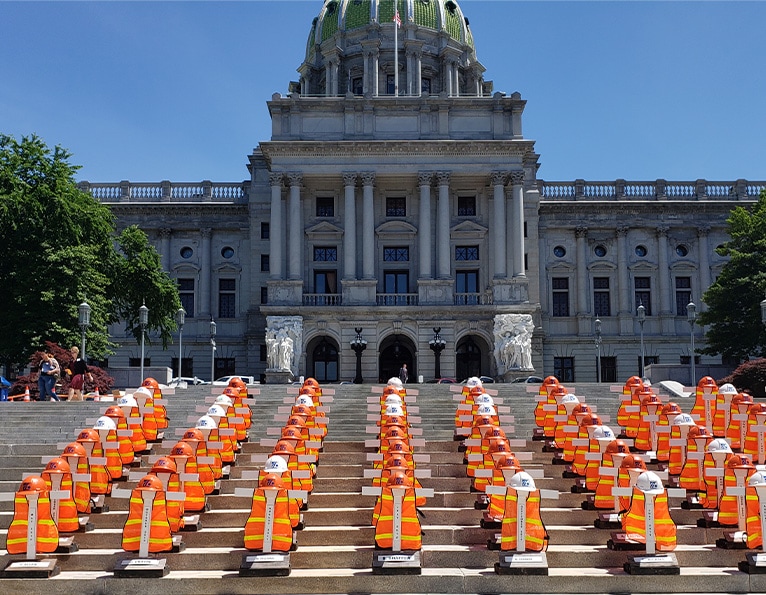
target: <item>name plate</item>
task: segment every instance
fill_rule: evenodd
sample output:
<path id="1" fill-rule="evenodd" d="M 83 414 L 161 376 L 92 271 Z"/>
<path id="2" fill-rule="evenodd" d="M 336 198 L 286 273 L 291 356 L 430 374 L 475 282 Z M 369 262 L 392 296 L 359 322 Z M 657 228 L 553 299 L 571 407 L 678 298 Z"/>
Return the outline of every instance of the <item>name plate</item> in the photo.
<path id="1" fill-rule="evenodd" d="M 546 564 L 546 556 L 542 553 L 518 553 L 520 554 L 503 555 L 504 562 L 512 566 L 518 566 L 539 565 Z"/>
<path id="2" fill-rule="evenodd" d="M 671 554 L 657 554 L 659 555 L 647 556 L 637 556 L 633 558 L 634 563 L 641 567 L 666 566 L 677 566 L 678 564 L 676 557 Z"/>
<path id="3" fill-rule="evenodd" d="M 752 559 L 755 563 L 755 565 L 761 567 L 766 566 L 766 553 L 761 553 L 754 555 Z"/>
<path id="4" fill-rule="evenodd" d="M 398 553 L 396 554 L 384 555 L 380 555 L 378 558 L 379 561 L 384 563 L 387 562 L 411 562 L 415 561 L 416 554 L 406 554 Z"/>
<path id="5" fill-rule="evenodd" d="M 139 569 L 143 570 L 148 569 L 163 569 L 167 561 L 163 559 L 134 559 L 130 560 L 121 560 L 121 567 L 126 570 Z"/>
<path id="6" fill-rule="evenodd" d="M 267 554 L 251 555 L 245 556 L 244 561 L 249 564 L 255 564 L 269 562 L 280 562 L 285 559 L 286 555 L 277 554 L 273 553 Z"/>

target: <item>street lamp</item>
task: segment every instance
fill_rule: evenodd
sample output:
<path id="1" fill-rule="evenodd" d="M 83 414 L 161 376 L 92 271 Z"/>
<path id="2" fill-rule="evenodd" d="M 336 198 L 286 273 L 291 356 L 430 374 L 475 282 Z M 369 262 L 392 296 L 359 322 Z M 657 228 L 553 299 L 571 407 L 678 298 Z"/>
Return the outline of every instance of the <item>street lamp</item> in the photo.
<path id="1" fill-rule="evenodd" d="M 440 335 L 441 327 L 433 327 L 434 337 L 429 342 L 429 348 L 434 352 L 435 360 L 435 378 L 438 379 L 441 377 L 440 364 L 440 358 L 441 352 L 446 348 L 446 342 Z"/>
<path id="2" fill-rule="evenodd" d="M 87 362 L 85 353 L 86 345 L 86 332 L 90 323 L 91 306 L 84 300 L 78 307 L 78 322 L 81 333 L 81 347 L 80 351 L 83 361 Z"/>
<path id="3" fill-rule="evenodd" d="M 761 316 L 762 323 L 766 324 L 766 299 L 765 299 L 760 302 Z"/>
<path id="4" fill-rule="evenodd" d="M 597 363 L 596 361 L 597 382 L 600 383 L 601 381 L 601 350 L 602 340 L 601 321 L 597 318 L 594 323 L 595 329 L 595 344 L 597 351 Z"/>
<path id="5" fill-rule="evenodd" d="M 143 382 L 144 378 L 144 365 L 145 343 L 145 330 L 148 324 L 149 316 L 149 309 L 143 304 L 139 309 L 139 323 L 141 330 L 141 350 L 140 373 L 140 382 Z"/>
<path id="6" fill-rule="evenodd" d="M 646 310 L 644 306 L 640 304 L 637 309 L 637 319 L 640 326 L 640 367 L 639 365 L 641 379 L 644 377 L 645 351 L 644 342 L 644 325 L 646 318 Z"/>
<path id="7" fill-rule="evenodd" d="M 360 327 L 355 328 L 356 336 L 350 343 L 350 345 L 356 356 L 356 374 L 353 382 L 360 385 L 363 381 L 361 367 L 361 362 L 362 352 L 367 348 L 367 341 L 362 338 L 362 328 Z"/>
<path id="8" fill-rule="evenodd" d="M 696 386 L 695 356 L 694 331 L 694 327 L 697 317 L 697 306 L 691 301 L 687 306 L 687 320 L 690 325 L 690 331 L 691 353 L 690 361 L 691 365 L 691 387 Z"/>
<path id="9" fill-rule="evenodd" d="M 214 380 L 215 366 L 215 361 L 216 343 L 215 339 L 217 330 L 216 324 L 211 317 L 210 328 L 211 357 L 211 384 Z"/>
<path id="10" fill-rule="evenodd" d="M 185 317 L 186 313 L 183 307 L 182 307 L 177 310 L 175 318 L 179 331 L 179 345 L 178 368 L 178 378 L 182 377 L 182 337 L 183 327 L 185 323 Z"/>

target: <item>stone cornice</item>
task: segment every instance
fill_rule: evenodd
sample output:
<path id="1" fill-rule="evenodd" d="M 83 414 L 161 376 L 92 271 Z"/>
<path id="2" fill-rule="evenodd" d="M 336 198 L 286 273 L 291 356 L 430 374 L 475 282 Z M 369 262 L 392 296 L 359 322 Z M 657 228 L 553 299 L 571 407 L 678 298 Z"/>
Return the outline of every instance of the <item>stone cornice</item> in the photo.
<path id="1" fill-rule="evenodd" d="M 110 203 L 101 203 L 108 207 L 117 217 L 141 217 L 146 218 L 150 213 L 152 218 L 159 217 L 178 217 L 187 218 L 194 215 L 203 216 L 226 216 L 249 217 L 249 204 L 233 203 L 226 204 L 216 203 L 194 203 L 128 202 Z M 157 219 L 158 223 L 162 223 L 163 219 Z"/>

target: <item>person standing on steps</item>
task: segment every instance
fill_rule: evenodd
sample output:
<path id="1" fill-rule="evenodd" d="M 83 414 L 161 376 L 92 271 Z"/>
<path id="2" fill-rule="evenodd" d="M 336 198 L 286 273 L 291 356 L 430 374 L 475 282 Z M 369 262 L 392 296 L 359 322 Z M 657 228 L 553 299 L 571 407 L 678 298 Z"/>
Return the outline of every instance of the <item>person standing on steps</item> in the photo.
<path id="1" fill-rule="evenodd" d="M 399 378 L 402 382 L 403 383 L 407 383 L 408 379 L 408 372 L 407 365 L 405 362 L 400 369 L 399 374 Z"/>
<path id="2" fill-rule="evenodd" d="M 70 401 L 82 401 L 83 397 L 82 392 L 84 387 L 84 383 L 87 376 L 89 382 L 92 382 L 92 376 L 87 370 L 87 363 L 79 356 L 79 348 L 74 346 L 69 350 L 72 356 L 72 360 L 67 370 L 71 375 L 70 385 L 68 399 Z"/>
<path id="3" fill-rule="evenodd" d="M 43 401 L 52 400 L 57 402 L 60 400 L 55 391 L 55 385 L 60 373 L 60 367 L 58 362 L 48 351 L 44 351 L 40 364 L 40 369 L 38 379 L 38 385 L 39 393 L 38 400 Z"/>

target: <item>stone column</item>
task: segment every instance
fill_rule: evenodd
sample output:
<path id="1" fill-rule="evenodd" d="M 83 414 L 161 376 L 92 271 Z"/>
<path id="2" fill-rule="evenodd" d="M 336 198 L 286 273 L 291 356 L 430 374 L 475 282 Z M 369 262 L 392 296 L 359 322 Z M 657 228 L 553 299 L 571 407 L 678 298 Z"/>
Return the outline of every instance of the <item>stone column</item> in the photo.
<path id="1" fill-rule="evenodd" d="M 345 195 L 344 212 L 344 279 L 351 280 L 356 279 L 356 258 L 357 254 L 356 245 L 356 236 L 357 228 L 355 202 L 355 188 L 357 177 L 357 173 L 344 173 L 343 178 Z"/>
<path id="2" fill-rule="evenodd" d="M 658 313 L 662 316 L 672 315 L 672 311 L 670 305 L 670 291 L 668 257 L 668 240 L 667 236 L 669 228 L 665 226 L 659 226 L 656 230 L 658 250 L 658 280 L 659 302 L 659 309 Z"/>
<path id="3" fill-rule="evenodd" d="M 447 96 L 452 96 L 453 92 L 453 82 L 452 78 L 453 72 L 452 65 L 450 61 L 445 63 L 446 85 Z"/>
<path id="4" fill-rule="evenodd" d="M 418 180 L 420 191 L 420 204 L 418 230 L 419 250 L 420 257 L 419 266 L 419 278 L 424 279 L 432 279 L 431 231 L 432 227 L 431 218 L 431 184 L 433 176 L 432 172 L 420 172 L 418 175 Z"/>
<path id="5" fill-rule="evenodd" d="M 459 81 L 459 65 L 457 61 L 452 63 L 452 68 L 453 72 L 452 76 L 453 96 L 458 97 L 460 96 Z"/>
<path id="6" fill-rule="evenodd" d="M 709 236 L 710 226 L 702 226 L 697 229 L 698 235 L 699 264 L 700 270 L 699 279 L 700 285 L 697 299 L 701 309 L 705 309 L 701 296 L 709 287 L 711 283 L 710 265 L 709 258 Z"/>
<path id="7" fill-rule="evenodd" d="M 163 227 L 159 229 L 160 243 L 160 250 L 161 260 L 164 271 L 169 272 L 171 264 L 170 251 L 171 249 L 170 244 L 172 229 L 167 227 Z"/>
<path id="8" fill-rule="evenodd" d="M 283 174 L 273 172 L 269 174 L 269 179 L 271 187 L 271 203 L 269 233 L 269 248 L 270 252 L 269 261 L 269 266 L 270 270 L 269 275 L 270 279 L 278 280 L 283 278 L 283 237 L 282 200 L 281 196 L 283 181 Z"/>
<path id="9" fill-rule="evenodd" d="M 524 230 L 523 182 L 524 178 L 523 171 L 511 172 L 512 190 L 512 218 L 513 224 L 512 231 L 513 253 L 513 277 L 525 277 L 524 258 L 525 253 Z"/>
<path id="10" fill-rule="evenodd" d="M 422 94 L 422 51 L 417 51 L 414 56 L 415 68 L 415 84 L 414 95 L 419 96 Z"/>
<path id="11" fill-rule="evenodd" d="M 301 255 L 304 243 L 304 236 L 301 223 L 301 198 L 300 194 L 302 181 L 302 174 L 295 172 L 288 174 L 290 187 L 289 210 L 289 240 L 288 244 L 289 252 L 289 265 L 288 269 L 289 279 L 301 279 Z"/>
<path id="12" fill-rule="evenodd" d="M 437 175 L 439 191 L 438 197 L 437 218 L 437 253 L 438 263 L 437 276 L 442 279 L 450 277 L 450 266 L 451 262 L 450 245 L 449 188 L 450 176 L 450 172 L 438 172 Z"/>
<path id="13" fill-rule="evenodd" d="M 587 297 L 587 269 L 586 244 L 588 228 L 583 226 L 579 226 L 575 228 L 576 242 L 577 291 L 576 293 L 577 299 L 575 306 L 575 312 L 579 315 L 588 316 Z"/>
<path id="14" fill-rule="evenodd" d="M 630 298 L 630 289 L 628 271 L 627 238 L 629 227 L 625 226 L 621 226 L 616 229 L 617 243 L 617 257 L 618 265 L 617 270 L 618 276 L 617 280 L 618 306 L 618 315 L 626 314 L 632 316 L 634 313 Z"/>
<path id="15" fill-rule="evenodd" d="M 379 53 L 376 49 L 372 56 L 372 88 L 373 96 L 377 97 L 379 94 Z"/>
<path id="16" fill-rule="evenodd" d="M 494 249 L 494 277 L 499 279 L 507 277 L 507 256 L 506 233 L 505 220 L 506 222 L 506 206 L 505 183 L 508 173 L 496 171 L 491 174 L 491 181 L 493 188 L 493 192 L 494 210 L 493 208 L 494 219 L 492 228 Z"/>
<path id="17" fill-rule="evenodd" d="M 210 318 L 211 314 L 211 246 L 212 228 L 200 228 L 202 241 L 201 243 L 199 297 L 200 295 L 199 313 L 201 318 Z"/>
<path id="18" fill-rule="evenodd" d="M 375 236 L 374 223 L 374 212 L 373 203 L 375 176 L 375 172 L 366 172 L 361 174 L 363 187 L 363 217 L 362 230 L 363 244 L 362 248 L 363 252 L 363 279 L 372 279 L 375 277 L 374 256 Z"/>

